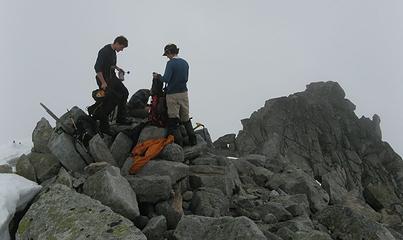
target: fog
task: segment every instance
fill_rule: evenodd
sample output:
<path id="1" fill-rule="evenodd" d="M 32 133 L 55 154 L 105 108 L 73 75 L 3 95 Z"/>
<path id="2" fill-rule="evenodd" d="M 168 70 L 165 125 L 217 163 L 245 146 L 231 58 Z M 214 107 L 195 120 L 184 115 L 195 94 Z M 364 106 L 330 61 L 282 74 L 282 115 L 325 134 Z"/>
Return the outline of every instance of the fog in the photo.
<path id="1" fill-rule="evenodd" d="M 19 1 L 0 0 L 0 81 L 1 85 L 0 104 L 0 144 L 29 137 L 38 120 L 44 116 L 54 125 L 53 121 L 39 105 L 42 101 L 59 116 L 74 105 L 83 109 L 93 103 L 90 93 L 96 88 L 94 66 L 98 50 L 119 35 L 127 36 L 130 46 L 118 55 L 118 65 L 132 73 L 126 77 L 125 83 L 131 94 L 141 88 L 150 88 L 153 71 L 163 72 L 167 59 L 161 56 L 164 45 L 168 43 L 176 43 L 180 49 L 180 55 L 190 63 L 189 89 L 190 113 L 195 122 L 200 122 L 206 125 L 214 139 L 227 133 L 237 133 L 242 127 L 239 121 L 264 105 L 265 100 L 305 90 L 305 85 L 317 81 L 337 81 L 344 89 L 348 98 L 357 106 L 356 115 L 371 117 L 375 113 L 380 116 L 384 140 L 390 143 L 399 154 L 403 153 L 403 113 L 400 105 L 403 101 L 403 69 L 401 65 L 403 58 L 403 2 L 396 0 L 381 1 L 369 0 L 333 0 L 277 1 L 271 0 L 227 1 L 192 1 L 188 0 L 156 1 L 145 0 L 127 1 L 57 1 L 53 0 Z"/>

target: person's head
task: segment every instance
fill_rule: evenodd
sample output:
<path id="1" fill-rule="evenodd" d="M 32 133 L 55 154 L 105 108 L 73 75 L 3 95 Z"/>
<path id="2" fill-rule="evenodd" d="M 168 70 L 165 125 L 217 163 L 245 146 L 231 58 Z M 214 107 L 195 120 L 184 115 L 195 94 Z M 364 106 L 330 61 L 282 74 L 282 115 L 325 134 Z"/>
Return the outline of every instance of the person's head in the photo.
<path id="1" fill-rule="evenodd" d="M 116 51 L 118 52 L 123 51 L 124 48 L 128 47 L 128 40 L 123 36 L 119 36 L 117 37 L 116 37 L 112 45 L 112 48 Z"/>
<path id="2" fill-rule="evenodd" d="M 177 55 L 178 55 L 179 51 L 179 49 L 176 45 L 171 43 L 172 44 L 167 44 L 164 48 L 164 52 L 163 56 L 167 56 L 170 60 L 171 59 Z"/>

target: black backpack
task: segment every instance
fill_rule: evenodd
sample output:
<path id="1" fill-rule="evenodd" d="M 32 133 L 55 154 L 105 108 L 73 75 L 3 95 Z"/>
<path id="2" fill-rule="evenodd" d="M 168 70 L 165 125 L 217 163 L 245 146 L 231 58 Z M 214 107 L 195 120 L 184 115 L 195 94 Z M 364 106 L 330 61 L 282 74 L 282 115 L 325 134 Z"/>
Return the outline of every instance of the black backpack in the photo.
<path id="1" fill-rule="evenodd" d="M 154 125 L 161 127 L 165 127 L 168 119 L 167 110 L 166 100 L 163 86 L 163 82 L 158 79 L 153 79 L 151 91 L 151 103 L 149 115 L 149 121 Z"/>
<path id="2" fill-rule="evenodd" d="M 92 138 L 94 136 L 97 134 L 97 124 L 95 120 L 89 116 L 87 115 L 83 115 L 78 118 L 76 122 L 76 130 L 74 134 L 74 137 L 79 141 L 86 147 L 88 147 L 89 142 Z"/>

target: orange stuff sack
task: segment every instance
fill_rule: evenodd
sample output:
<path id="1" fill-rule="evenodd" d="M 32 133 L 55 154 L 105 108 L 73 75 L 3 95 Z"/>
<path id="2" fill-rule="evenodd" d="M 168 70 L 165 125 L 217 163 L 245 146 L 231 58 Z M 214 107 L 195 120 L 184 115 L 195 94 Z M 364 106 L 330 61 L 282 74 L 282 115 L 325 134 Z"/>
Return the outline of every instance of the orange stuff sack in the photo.
<path id="1" fill-rule="evenodd" d="M 133 163 L 130 169 L 130 174 L 134 174 L 136 173 L 146 164 L 152 159 L 158 156 L 160 152 L 164 149 L 165 146 L 174 142 L 174 137 L 171 135 L 167 136 L 169 137 L 164 138 L 148 140 L 142 143 L 136 145 L 132 150 L 133 159 Z"/>

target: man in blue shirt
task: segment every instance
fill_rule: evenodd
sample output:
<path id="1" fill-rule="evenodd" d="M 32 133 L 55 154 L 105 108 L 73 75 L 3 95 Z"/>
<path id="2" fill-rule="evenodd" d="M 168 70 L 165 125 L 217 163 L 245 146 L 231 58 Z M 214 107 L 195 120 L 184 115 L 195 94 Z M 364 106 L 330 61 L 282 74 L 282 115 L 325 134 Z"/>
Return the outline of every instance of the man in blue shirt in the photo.
<path id="1" fill-rule="evenodd" d="M 183 140 L 178 127 L 180 123 L 184 124 L 189 140 L 190 145 L 194 145 L 197 143 L 196 138 L 189 115 L 189 105 L 187 84 L 189 71 L 189 64 L 183 59 L 178 57 L 179 49 L 175 44 L 169 44 L 165 46 L 163 56 L 166 56 L 169 60 L 166 65 L 165 71 L 163 76 L 157 73 L 153 73 L 153 78 L 159 79 L 167 84 L 166 91 L 166 97 L 168 117 L 168 134 L 174 135 L 175 141 L 178 145 L 183 145 Z"/>

